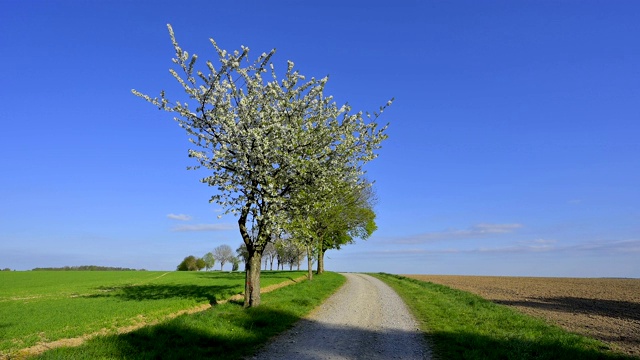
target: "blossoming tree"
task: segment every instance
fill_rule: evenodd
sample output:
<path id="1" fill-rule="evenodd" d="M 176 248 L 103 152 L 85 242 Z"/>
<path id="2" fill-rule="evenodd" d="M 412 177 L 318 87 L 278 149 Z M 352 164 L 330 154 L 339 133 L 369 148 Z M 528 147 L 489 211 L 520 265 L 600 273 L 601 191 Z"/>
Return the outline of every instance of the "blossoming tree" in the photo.
<path id="1" fill-rule="evenodd" d="M 288 213 L 296 204 L 291 200 L 298 191 L 312 187 L 325 191 L 331 186 L 327 179 L 335 178 L 335 171 L 350 173 L 345 178 L 357 180 L 363 172 L 362 165 L 376 157 L 375 152 L 386 137 L 386 126 L 379 128 L 376 121 L 380 113 L 363 116 L 363 112 L 353 113 L 348 105 L 338 107 L 331 96 L 324 96 L 324 90 L 328 77 L 307 80 L 295 68 L 290 60 L 282 80 L 277 76 L 271 59 L 276 50 L 260 54 L 254 62 L 249 60 L 249 49 L 244 47 L 231 53 L 220 48 L 214 40 L 210 39 L 218 58 L 218 65 L 206 60 L 206 71 L 196 70 L 197 54 L 190 55 L 179 46 L 172 28 L 168 25 L 169 33 L 176 53 L 173 63 L 177 66 L 169 71 L 183 88 L 187 96 L 181 101 L 170 101 L 162 90 L 159 97 L 151 97 L 136 90 L 131 91 L 163 110 L 175 113 L 175 120 L 187 133 L 194 149 L 189 150 L 189 156 L 197 160 L 198 164 L 190 169 L 205 168 L 211 172 L 200 181 L 217 189 L 210 201 L 220 205 L 226 212 L 238 216 L 239 230 L 248 252 L 244 306 L 259 306 L 261 258 L 266 245 L 288 220 Z M 379 112 L 389 105 L 390 100 Z"/>

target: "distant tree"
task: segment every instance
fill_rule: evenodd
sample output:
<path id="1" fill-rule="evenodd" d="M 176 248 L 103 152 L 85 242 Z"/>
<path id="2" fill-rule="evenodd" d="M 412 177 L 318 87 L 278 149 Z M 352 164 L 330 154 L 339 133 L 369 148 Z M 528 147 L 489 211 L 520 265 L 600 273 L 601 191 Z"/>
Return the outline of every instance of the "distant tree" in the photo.
<path id="1" fill-rule="evenodd" d="M 196 268 L 198 272 L 206 267 L 206 262 L 201 258 L 197 258 L 196 261 Z"/>
<path id="2" fill-rule="evenodd" d="M 265 271 L 267 267 L 267 264 L 269 264 L 269 270 L 273 270 L 273 263 L 277 256 L 277 251 L 275 247 L 274 243 L 270 242 L 265 246 L 264 254 L 263 252 L 263 256 L 265 259 Z"/>
<path id="3" fill-rule="evenodd" d="M 232 265 L 232 271 L 238 271 L 239 267 L 240 259 L 236 258 L 238 257 L 233 257 L 231 261 Z"/>
<path id="4" fill-rule="evenodd" d="M 243 261 L 247 261 L 249 258 L 249 251 L 247 251 L 247 244 L 246 246 L 243 242 L 236 250 L 236 255 Z"/>
<path id="5" fill-rule="evenodd" d="M 280 270 L 281 266 L 284 271 L 284 265 L 289 265 L 289 270 L 293 270 L 293 266 L 298 266 L 299 271 L 301 259 L 304 259 L 305 253 L 305 247 L 298 242 L 292 239 L 278 239 L 274 244 L 275 251 L 276 255 L 275 256 L 278 263 L 277 268 Z"/>
<path id="6" fill-rule="evenodd" d="M 216 261 L 220 264 L 221 268 L 221 272 L 223 269 L 224 264 L 231 261 L 234 257 L 232 248 L 228 245 L 224 244 L 217 247 L 213 250 L 213 255 Z"/>
<path id="7" fill-rule="evenodd" d="M 1 271 L 11 271 L 11 269 L 9 268 L 5 268 Z"/>
<path id="8" fill-rule="evenodd" d="M 208 253 L 204 255 L 202 259 L 205 263 L 205 270 L 207 270 L 207 271 L 213 268 L 215 264 L 215 259 L 212 253 L 210 252 L 208 252 Z"/>
<path id="9" fill-rule="evenodd" d="M 246 265 L 249 258 L 249 255 L 245 244 L 243 242 L 236 250 L 237 258 L 239 258 Z"/>
<path id="10" fill-rule="evenodd" d="M 280 269 L 284 270 L 284 266 L 287 262 L 288 256 L 287 240 L 282 239 L 278 239 L 274 244 L 276 251 L 277 269 L 280 270 Z"/>
<path id="11" fill-rule="evenodd" d="M 177 266 L 177 270 L 180 271 L 196 271 L 198 270 L 197 263 L 197 259 L 195 256 L 191 255 L 186 257 L 185 257 L 183 261 Z"/>
<path id="12" fill-rule="evenodd" d="M 293 257 L 298 271 L 301 267 L 301 263 L 304 259 L 307 254 L 305 247 L 302 244 L 298 243 L 294 243 L 293 253 Z"/>

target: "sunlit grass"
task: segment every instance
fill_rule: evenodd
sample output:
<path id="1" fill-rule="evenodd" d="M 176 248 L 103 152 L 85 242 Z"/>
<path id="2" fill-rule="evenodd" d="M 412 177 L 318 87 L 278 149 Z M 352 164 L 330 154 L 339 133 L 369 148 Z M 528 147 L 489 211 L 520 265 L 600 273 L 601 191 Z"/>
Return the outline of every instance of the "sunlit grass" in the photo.
<path id="1" fill-rule="evenodd" d="M 90 271 L 39 271 L 35 272 L 0 272 L 0 352 L 6 353 L 37 344 L 102 331 L 114 331 L 119 328 L 162 319 L 172 313 L 225 299 L 244 291 L 244 273 L 212 272 L 147 272 L 125 271 L 112 272 Z M 302 276 L 305 272 L 274 272 L 264 271 L 260 285 L 264 287 Z"/>
<path id="2" fill-rule="evenodd" d="M 212 359 L 236 359 L 250 355 L 271 337 L 289 328 L 294 323 L 321 303 L 344 283 L 344 277 L 334 273 L 326 273 L 319 276 L 315 276 L 313 282 L 305 281 L 262 295 L 262 304 L 256 308 L 245 309 L 240 302 L 228 302 L 199 313 L 181 316 L 154 326 L 148 326 L 126 334 L 96 337 L 77 347 L 55 349 L 40 355 L 39 359 Z"/>
<path id="3" fill-rule="evenodd" d="M 631 357 L 611 352 L 607 345 L 596 340 L 567 332 L 556 326 L 549 325 L 542 320 L 519 313 L 505 306 L 495 304 L 476 295 L 440 285 L 388 274 L 372 274 L 388 284 L 397 291 L 417 318 L 433 346 L 434 353 L 441 359 L 579 359 L 633 359 Z"/>

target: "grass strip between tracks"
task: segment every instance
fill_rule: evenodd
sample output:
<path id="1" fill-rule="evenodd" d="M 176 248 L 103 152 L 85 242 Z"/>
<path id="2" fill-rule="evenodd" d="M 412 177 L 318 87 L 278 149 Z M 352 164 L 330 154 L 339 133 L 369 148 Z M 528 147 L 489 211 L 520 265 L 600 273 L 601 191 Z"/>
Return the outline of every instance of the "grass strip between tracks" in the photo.
<path id="1" fill-rule="evenodd" d="M 548 324 L 542 320 L 522 314 L 505 306 L 495 304 L 476 295 L 437 284 L 415 280 L 400 276 L 387 274 L 370 274 L 386 282 L 401 296 L 416 318 L 432 345 L 434 355 L 440 359 L 607 359 L 638 359 L 611 351 L 607 345 L 599 341 L 567 332 L 559 327 Z"/>
<path id="2" fill-rule="evenodd" d="M 345 279 L 342 275 L 334 273 L 327 273 L 314 277 L 313 281 L 304 281 L 262 295 L 262 302 L 259 307 L 244 309 L 240 301 L 232 301 L 214 306 L 208 310 L 194 314 L 186 314 L 156 325 L 145 327 L 125 334 L 94 337 L 78 347 L 59 348 L 48 351 L 34 358 L 41 359 L 186 359 L 192 360 L 203 359 L 236 359 L 250 355 L 273 336 L 289 328 L 332 294 L 344 283 Z"/>

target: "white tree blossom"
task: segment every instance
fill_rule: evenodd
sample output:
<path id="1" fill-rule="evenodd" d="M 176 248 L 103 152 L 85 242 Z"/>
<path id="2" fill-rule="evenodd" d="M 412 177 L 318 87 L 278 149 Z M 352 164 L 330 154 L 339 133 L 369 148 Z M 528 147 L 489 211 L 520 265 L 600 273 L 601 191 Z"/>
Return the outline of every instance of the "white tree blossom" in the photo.
<path id="1" fill-rule="evenodd" d="M 294 67 L 294 63 L 289 61 L 283 78 L 279 80 L 271 59 L 276 50 L 261 54 L 255 61 L 249 61 L 247 47 L 231 52 L 221 49 L 214 40 L 210 39 L 218 57 L 218 65 L 206 60 L 207 71 L 196 70 L 197 55 L 190 55 L 179 46 L 172 28 L 168 25 L 170 35 L 176 54 L 173 62 L 177 67 L 169 71 L 188 95 L 184 101 L 170 101 L 163 90 L 156 99 L 134 90 L 134 94 L 143 98 L 162 109 L 176 114 L 175 119 L 187 133 L 194 147 L 188 154 L 199 163 L 192 169 L 205 168 L 211 172 L 200 181 L 216 189 L 210 200 L 218 204 L 228 213 L 238 216 L 239 229 L 249 254 L 245 292 L 245 306 L 259 305 L 259 277 L 262 252 L 273 234 L 282 229 L 292 204 L 289 199 L 300 189 L 316 188 L 324 192 L 331 184 L 325 180 L 336 176 L 332 172 L 349 170 L 349 179 L 356 181 L 363 174 L 362 165 L 375 158 L 381 143 L 386 137 L 386 126 L 378 128 L 376 120 L 380 113 L 368 114 L 365 121 L 362 112 L 353 113 L 348 105 L 337 106 L 332 97 L 323 95 L 329 77 L 305 79 Z M 390 100 L 380 111 L 391 104 Z"/>

